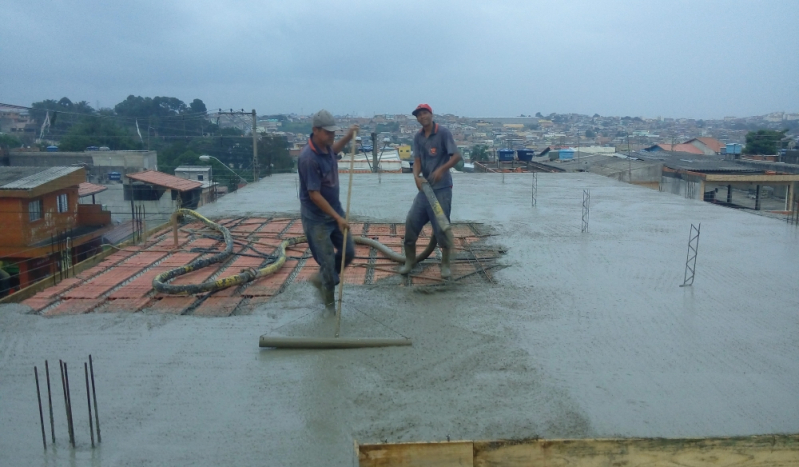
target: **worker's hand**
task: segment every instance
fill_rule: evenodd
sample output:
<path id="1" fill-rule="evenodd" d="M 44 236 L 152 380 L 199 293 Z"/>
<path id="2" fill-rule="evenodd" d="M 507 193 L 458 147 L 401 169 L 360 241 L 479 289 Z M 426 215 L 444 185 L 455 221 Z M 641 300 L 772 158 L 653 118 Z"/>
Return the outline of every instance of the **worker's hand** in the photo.
<path id="1" fill-rule="evenodd" d="M 336 220 L 338 227 L 342 233 L 348 230 L 349 226 L 348 222 L 344 218 L 339 216 Z"/>
<path id="2" fill-rule="evenodd" d="M 357 124 L 355 124 L 350 127 L 349 134 L 352 138 L 359 130 L 359 125 Z"/>
<path id="3" fill-rule="evenodd" d="M 414 179 L 418 190 L 421 191 L 422 191 L 422 184 L 424 181 L 424 179 L 419 176 L 415 175 L 414 174 Z"/>
<path id="4" fill-rule="evenodd" d="M 434 171 L 431 175 L 430 178 L 433 183 L 435 183 L 439 181 L 442 177 L 444 172 L 443 173 L 442 167 L 440 167 Z"/>

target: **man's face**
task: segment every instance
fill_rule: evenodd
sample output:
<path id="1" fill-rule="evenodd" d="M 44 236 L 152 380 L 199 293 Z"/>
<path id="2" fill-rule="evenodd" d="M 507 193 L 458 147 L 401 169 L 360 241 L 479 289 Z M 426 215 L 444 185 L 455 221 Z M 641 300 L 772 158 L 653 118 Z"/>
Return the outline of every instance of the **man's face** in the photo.
<path id="1" fill-rule="evenodd" d="M 330 146 L 334 144 L 335 138 L 335 132 L 326 130 L 322 128 L 316 127 L 312 129 L 317 142 L 325 146 Z"/>
<path id="2" fill-rule="evenodd" d="M 419 123 L 423 126 L 429 125 L 432 121 L 432 113 L 426 110 L 419 110 L 416 114 L 416 118 Z"/>

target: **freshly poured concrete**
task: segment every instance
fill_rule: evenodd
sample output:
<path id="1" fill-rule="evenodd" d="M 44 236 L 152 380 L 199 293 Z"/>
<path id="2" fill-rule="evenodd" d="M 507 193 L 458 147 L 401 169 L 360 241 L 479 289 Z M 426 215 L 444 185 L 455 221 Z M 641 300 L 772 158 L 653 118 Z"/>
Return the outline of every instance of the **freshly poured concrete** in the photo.
<path id="1" fill-rule="evenodd" d="M 345 288 L 342 337 L 411 337 L 414 347 L 321 351 L 281 351 L 258 349 L 259 335 L 332 336 L 334 319 L 321 310 L 309 284 L 294 285 L 250 315 L 216 318 L 143 314 L 95 314 L 49 318 L 31 315 L 20 305 L 0 306 L 0 465 L 354 465 L 353 442 L 439 441 L 453 439 L 723 436 L 799 432 L 799 231 L 784 222 L 629 185 L 591 174 L 538 174 L 538 207 L 531 207 L 531 174 L 455 175 L 453 221 L 483 222 L 495 231 L 488 244 L 507 247 L 506 268 L 493 274 L 500 285 L 434 291 L 382 285 Z M 355 175 L 351 212 L 359 220 L 401 223 L 416 191 L 408 175 Z M 78 450 L 68 448 L 61 388 L 53 378 L 57 447 L 42 451 L 32 367 L 49 359 L 52 374 L 60 357 L 69 363 Z M 275 175 L 200 210 L 207 216 L 298 214 L 295 177 Z M 82 364 L 91 352 L 94 357 L 103 444 L 90 450 Z M 681 289 L 690 223 L 702 223 L 695 286 Z M 590 233 L 580 233 L 582 189 L 591 189 Z M 45 424 L 51 442 L 45 393 Z"/>

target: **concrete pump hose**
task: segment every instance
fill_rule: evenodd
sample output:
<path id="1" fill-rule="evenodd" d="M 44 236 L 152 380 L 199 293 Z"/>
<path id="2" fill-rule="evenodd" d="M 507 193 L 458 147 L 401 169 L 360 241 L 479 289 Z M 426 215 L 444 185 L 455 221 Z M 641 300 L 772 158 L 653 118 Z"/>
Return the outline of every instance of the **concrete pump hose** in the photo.
<path id="1" fill-rule="evenodd" d="M 222 233 L 225 241 L 225 250 L 208 258 L 198 258 L 185 265 L 160 274 L 153 279 L 153 288 L 159 292 L 170 294 L 192 294 L 217 291 L 231 286 L 244 284 L 273 273 L 282 267 L 286 260 L 286 247 L 307 242 L 305 235 L 284 239 L 278 247 L 278 256 L 277 260 L 262 268 L 244 270 L 238 274 L 197 284 L 172 285 L 165 283 L 177 277 L 224 260 L 232 254 L 233 242 L 230 232 L 225 226 L 215 223 L 196 212 L 188 209 L 179 209 L 176 214 L 192 216 L 204 224 Z M 384 245 L 372 239 L 357 236 L 353 238 L 355 243 L 367 245 L 376 249 L 393 261 L 404 263 L 405 258 Z M 417 262 L 423 261 L 431 254 L 436 245 L 436 238 L 431 236 L 431 241 L 423 252 L 417 258 Z"/>

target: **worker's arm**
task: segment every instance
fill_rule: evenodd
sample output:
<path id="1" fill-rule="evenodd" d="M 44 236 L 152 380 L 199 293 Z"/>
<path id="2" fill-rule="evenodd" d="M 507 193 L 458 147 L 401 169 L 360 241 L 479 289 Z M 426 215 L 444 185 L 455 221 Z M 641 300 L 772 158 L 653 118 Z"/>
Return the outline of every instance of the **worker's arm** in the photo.
<path id="1" fill-rule="evenodd" d="M 309 189 L 308 194 L 312 202 L 326 214 L 334 218 L 338 225 L 339 229 L 343 232 L 344 230 L 349 228 L 347 221 L 334 210 L 325 198 L 321 195 L 320 191 L 310 191 Z"/>
<path id="2" fill-rule="evenodd" d="M 332 147 L 334 154 L 341 152 L 348 142 L 353 138 L 354 134 L 358 131 L 359 127 L 358 125 L 353 125 L 350 129 L 346 135 L 339 140 L 335 142 Z"/>
<path id="3" fill-rule="evenodd" d="M 412 168 L 413 173 L 413 177 L 416 184 L 418 190 L 421 191 L 422 189 L 422 180 L 419 178 L 421 173 L 421 158 L 417 156 L 414 159 L 413 170 Z"/>
<path id="4" fill-rule="evenodd" d="M 461 158 L 460 154 L 456 152 L 457 153 L 452 154 L 448 161 L 433 172 L 430 177 L 433 183 L 437 182 L 443 175 L 447 171 L 451 168 L 454 167 Z"/>

